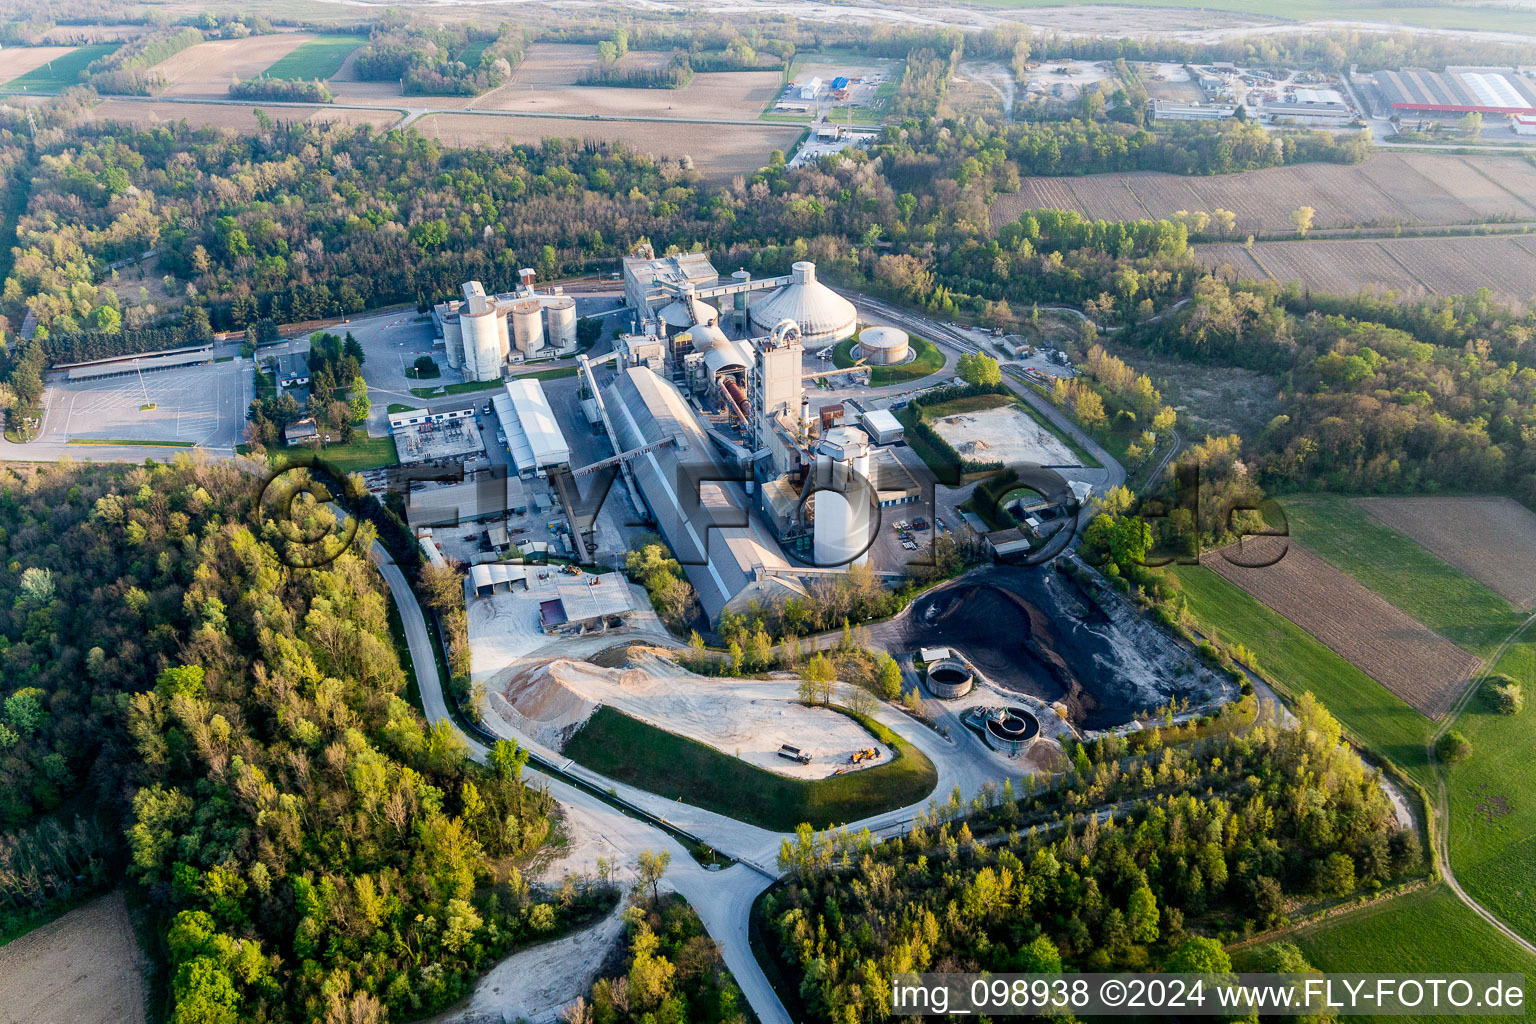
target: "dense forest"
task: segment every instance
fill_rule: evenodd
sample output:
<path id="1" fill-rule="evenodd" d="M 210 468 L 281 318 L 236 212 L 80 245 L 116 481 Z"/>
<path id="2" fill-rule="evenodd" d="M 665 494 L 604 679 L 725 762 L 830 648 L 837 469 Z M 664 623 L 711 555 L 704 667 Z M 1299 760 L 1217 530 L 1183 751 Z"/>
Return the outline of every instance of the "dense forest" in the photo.
<path id="1" fill-rule="evenodd" d="M 481 768 L 447 726 L 428 728 L 404 698 L 406 679 L 390 637 L 387 596 L 365 553 L 375 531 L 365 522 L 350 547 L 319 569 L 290 569 L 273 545 L 278 527 L 252 510 L 253 477 L 243 466 L 181 458 L 169 465 L 6 469 L 1 484 L 0 648 L 4 694 L 0 742 L 0 813 L 9 832 L 0 846 L 0 914 L 22 919 L 80 891 L 82 875 L 103 884 L 123 872 L 143 889 L 170 970 L 170 1021 L 372 1020 L 418 1016 L 459 998 L 482 965 L 514 948 L 605 912 L 615 898 L 607 889 L 573 887 L 551 899 L 533 892 L 516 866 L 548 836 L 552 800 L 521 777 L 527 754 L 504 742 Z M 77 793 L 90 797 L 96 817 L 55 818 Z M 324 506 L 310 506 L 317 524 L 331 516 Z"/>
<path id="2" fill-rule="evenodd" d="M 1013 971 L 1222 970 L 1228 965 L 1220 942 L 1274 926 L 1303 904 L 1339 900 L 1423 870 L 1416 834 L 1399 830 L 1389 801 L 1376 779 L 1341 742 L 1339 725 L 1307 694 L 1298 704 L 1294 728 L 1255 727 L 1247 736 L 1226 736 L 1176 748 L 1154 742 L 1134 753 L 1113 736 L 1073 750 L 1075 766 L 1056 789 L 1020 799 L 1010 789 L 938 809 L 905 837 L 875 845 L 866 836 L 802 834 L 784 845 L 780 863 L 791 875 L 761 904 L 775 954 L 802 981 L 804 1019 L 844 1022 L 885 1020 L 892 976 L 903 971 Z M 1066 812 L 1064 826 L 1049 825 Z"/>

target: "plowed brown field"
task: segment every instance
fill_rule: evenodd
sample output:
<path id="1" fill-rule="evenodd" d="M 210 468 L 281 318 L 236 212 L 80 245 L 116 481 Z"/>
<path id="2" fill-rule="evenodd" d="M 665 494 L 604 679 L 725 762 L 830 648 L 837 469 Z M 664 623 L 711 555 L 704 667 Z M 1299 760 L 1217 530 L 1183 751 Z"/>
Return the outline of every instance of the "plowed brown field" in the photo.
<path id="1" fill-rule="evenodd" d="M 115 892 L 69 912 L 62 917 L 0 947 L 0 1022 L 67 1022 L 71 1024 L 120 1024 L 145 1020 L 144 960 L 131 927 L 121 892 Z"/>
<path id="2" fill-rule="evenodd" d="M 1387 526 L 1408 537 L 1439 558 L 1503 596 L 1518 610 L 1529 611 L 1536 607 L 1536 514 L 1508 497 L 1375 497 L 1359 499 L 1356 503 Z"/>
<path id="3" fill-rule="evenodd" d="M 1290 539 L 1285 555 L 1275 564 L 1259 568 L 1245 568 L 1233 564 L 1218 551 L 1203 557 L 1202 563 L 1288 619 L 1386 687 L 1410 706 L 1431 719 L 1443 716 L 1481 662 L 1392 605 L 1348 575 Z M 1254 550 L 1277 542 L 1250 539 L 1241 555 L 1233 548 L 1223 549 L 1233 557 L 1248 563 L 1261 561 Z"/>

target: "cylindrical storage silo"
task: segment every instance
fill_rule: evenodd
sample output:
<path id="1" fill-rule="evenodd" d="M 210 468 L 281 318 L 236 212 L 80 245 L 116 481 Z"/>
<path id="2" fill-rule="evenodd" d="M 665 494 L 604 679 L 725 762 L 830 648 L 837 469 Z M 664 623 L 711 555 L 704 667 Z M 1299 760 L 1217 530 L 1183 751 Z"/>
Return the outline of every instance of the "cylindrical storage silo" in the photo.
<path id="1" fill-rule="evenodd" d="M 858 356 L 866 360 L 869 365 L 895 365 L 906 361 L 910 352 L 909 337 L 906 332 L 898 328 L 889 326 L 872 326 L 864 329 L 858 336 Z"/>
<path id="2" fill-rule="evenodd" d="M 510 336 L 509 317 L 504 310 L 498 309 L 496 313 L 498 350 L 499 360 L 503 363 L 507 362 L 510 351 Z"/>
<path id="3" fill-rule="evenodd" d="M 544 333 L 541 303 L 536 299 L 522 299 L 512 303 L 510 314 L 512 322 L 513 341 L 517 350 L 526 356 L 535 353 L 544 347 Z"/>
<path id="4" fill-rule="evenodd" d="M 546 335 L 550 343 L 562 352 L 574 350 L 577 346 L 577 321 L 575 301 L 572 297 L 562 295 L 545 300 L 545 307 L 548 323 Z"/>
<path id="5" fill-rule="evenodd" d="M 464 338 L 465 363 L 464 374 L 466 378 L 480 381 L 497 379 L 501 374 L 501 362 L 499 357 L 498 318 L 494 310 L 488 310 L 477 314 L 461 313 L 461 322 Z"/>
<path id="6" fill-rule="evenodd" d="M 449 366 L 454 369 L 460 369 L 464 363 L 464 350 L 461 324 L 458 314 L 451 314 L 443 318 L 443 329 L 445 345 L 445 354 Z"/>
<path id="7" fill-rule="evenodd" d="M 828 568 L 865 563 L 870 540 L 872 494 L 869 479 L 869 449 L 867 433 L 853 427 L 838 427 L 828 431 L 817 451 L 815 466 L 813 549 L 815 564 Z"/>

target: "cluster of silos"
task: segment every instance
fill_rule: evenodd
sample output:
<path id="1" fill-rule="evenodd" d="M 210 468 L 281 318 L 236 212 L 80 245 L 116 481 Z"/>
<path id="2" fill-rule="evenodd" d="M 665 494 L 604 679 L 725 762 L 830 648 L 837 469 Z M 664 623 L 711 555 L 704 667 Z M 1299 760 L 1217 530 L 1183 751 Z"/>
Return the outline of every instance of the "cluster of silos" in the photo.
<path id="1" fill-rule="evenodd" d="M 870 542 L 874 496 L 870 481 L 870 447 L 867 433 L 856 428 L 841 426 L 828 430 L 817 450 L 813 467 L 814 499 L 813 554 L 815 564 L 821 567 L 835 567 L 865 563 Z"/>
<path id="2" fill-rule="evenodd" d="M 908 333 L 892 326 L 870 326 L 858 334 L 858 356 L 870 365 L 894 365 L 906 362 L 910 356 L 910 345 Z"/>

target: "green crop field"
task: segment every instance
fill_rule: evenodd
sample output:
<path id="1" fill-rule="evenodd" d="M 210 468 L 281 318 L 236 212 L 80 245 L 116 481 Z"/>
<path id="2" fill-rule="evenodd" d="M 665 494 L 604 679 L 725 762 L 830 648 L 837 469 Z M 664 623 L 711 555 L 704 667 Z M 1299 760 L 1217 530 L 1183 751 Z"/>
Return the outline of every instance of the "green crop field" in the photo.
<path id="1" fill-rule="evenodd" d="M 91 62 L 116 50 L 122 44 L 115 42 L 81 46 L 56 58 L 49 63 L 2 84 L 6 89 L 24 91 L 57 92 L 79 83 L 81 74 Z"/>
<path id="2" fill-rule="evenodd" d="M 1312 965 L 1323 972 L 1402 973 L 1444 972 L 1452 969 L 1465 972 L 1522 973 L 1530 977 L 1536 970 L 1536 960 L 1502 935 L 1459 901 L 1448 888 L 1438 885 L 1302 928 L 1286 939 L 1294 942 Z M 1245 969 L 1263 961 L 1260 949 L 1242 951 L 1234 957 L 1236 968 Z M 1414 1024 L 1443 1021 L 1447 1024 L 1474 1019 L 1463 1016 L 1413 1015 Z M 1533 1019 L 1533 1011 L 1528 1007 L 1524 1017 L 1484 1017 L 1489 1020 Z"/>
<path id="3" fill-rule="evenodd" d="M 1474 654 L 1485 657 L 1524 619 L 1504 598 L 1433 555 L 1409 539 L 1379 522 L 1348 498 L 1333 494 L 1286 499 L 1283 503 L 1291 535 L 1308 548 L 1441 635 Z"/>
<path id="4" fill-rule="evenodd" d="M 454 59 L 472 68 L 478 65 L 485 50 L 490 44 L 490 40 L 481 40 L 469 43 Z"/>
<path id="5" fill-rule="evenodd" d="M 291 80 L 325 80 L 335 75 L 352 52 L 367 41 L 366 37 L 347 35 L 321 35 L 302 44 L 267 68 L 263 74 L 267 77 Z"/>
<path id="6" fill-rule="evenodd" d="M 1523 683 L 1527 709 L 1514 717 L 1498 715 L 1484 695 L 1474 696 L 1453 724 L 1473 745 L 1468 759 L 1445 769 L 1449 802 L 1449 842 L 1452 867 L 1468 892 L 1512 927 L 1536 939 L 1536 900 L 1531 899 L 1531 864 L 1536 862 L 1536 791 L 1527 780 L 1536 779 L 1536 747 L 1529 743 L 1536 696 L 1536 626 L 1521 641 L 1510 646 L 1493 669 Z M 1527 620 L 1501 596 L 1370 516 L 1345 496 L 1317 495 L 1286 499 L 1283 503 L 1292 537 L 1411 616 L 1477 656 L 1489 659 Z M 1351 721 L 1326 693 L 1313 688 L 1360 738 L 1376 745 L 1405 768 L 1412 768 L 1383 744 L 1383 735 Z M 1435 788 L 1416 767 L 1412 773 L 1434 793 Z M 1435 727 L 1425 725 L 1423 743 Z"/>
<path id="7" fill-rule="evenodd" d="M 1260 672 L 1278 691 L 1293 697 L 1310 690 L 1359 742 L 1388 757 L 1426 787 L 1433 785 L 1428 773 L 1427 743 L 1435 725 L 1384 687 L 1290 621 L 1207 568 L 1193 565 L 1171 567 L 1195 624 L 1204 634 L 1228 643 L 1240 643 L 1255 654 Z"/>
<path id="8" fill-rule="evenodd" d="M 689 803 L 775 831 L 791 831 L 805 821 L 820 829 L 919 802 L 932 792 L 938 779 L 936 769 L 926 756 L 879 724 L 860 717 L 859 722 L 896 751 L 896 758 L 887 764 L 818 780 L 794 779 L 758 768 L 705 744 L 656 727 L 607 707 L 600 707 L 565 746 L 564 753 L 586 767 L 614 779 L 669 798 L 685 798 Z"/>
<path id="9" fill-rule="evenodd" d="M 1467 30 L 1471 29 L 1528 33 L 1530 29 L 1530 12 L 1517 6 L 1503 8 L 1483 5 L 1439 4 L 1396 5 L 1387 0 L 1376 2 L 1335 3 L 1330 0 L 1288 0 L 1282 5 L 1264 0 L 1079 0 L 1079 4 L 1111 4 L 1124 7 L 1171 8 L 1197 9 L 1207 13 L 1225 11 L 1246 15 L 1293 20 L 1351 20 Z M 1016 9 L 1061 6 L 1061 0 L 972 0 L 984 6 Z"/>

